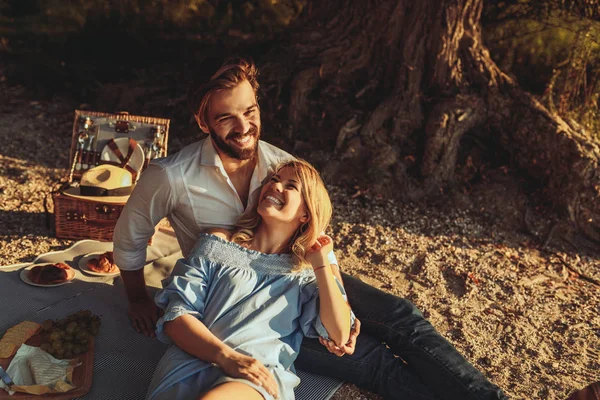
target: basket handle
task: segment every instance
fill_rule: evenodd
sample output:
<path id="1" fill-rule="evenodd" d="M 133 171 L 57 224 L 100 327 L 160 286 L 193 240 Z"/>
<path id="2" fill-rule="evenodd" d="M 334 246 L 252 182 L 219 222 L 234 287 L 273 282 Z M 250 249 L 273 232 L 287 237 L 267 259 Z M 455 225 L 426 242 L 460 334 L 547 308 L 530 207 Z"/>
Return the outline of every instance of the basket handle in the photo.
<path id="1" fill-rule="evenodd" d="M 83 214 L 80 218 L 80 220 L 84 222 L 84 224 L 88 225 L 105 226 L 114 226 L 115 222 L 115 220 L 103 220 L 91 219 L 87 218 L 85 214 Z"/>
<path id="2" fill-rule="evenodd" d="M 76 211 L 68 211 L 66 214 L 67 221 L 81 221 L 87 225 L 93 225 L 102 227 L 111 226 L 115 225 L 116 219 L 91 219 L 87 217 L 85 213 L 80 214 Z M 97 212 L 107 215 L 116 210 L 112 207 L 107 206 L 109 205 L 105 205 L 103 206 L 97 206 L 96 209 Z"/>

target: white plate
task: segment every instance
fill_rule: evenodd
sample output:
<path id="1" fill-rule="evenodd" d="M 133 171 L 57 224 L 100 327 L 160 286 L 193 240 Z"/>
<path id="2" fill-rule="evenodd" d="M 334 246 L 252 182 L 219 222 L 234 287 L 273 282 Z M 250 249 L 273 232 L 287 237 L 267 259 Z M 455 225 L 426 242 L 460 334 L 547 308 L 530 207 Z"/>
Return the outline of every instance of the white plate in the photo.
<path id="1" fill-rule="evenodd" d="M 80 259 L 78 264 L 80 269 L 87 274 L 93 275 L 100 276 L 110 277 L 120 275 L 120 270 L 117 270 L 117 272 L 110 273 L 106 273 L 94 271 L 90 269 L 87 265 L 88 260 L 95 258 L 107 252 L 96 252 L 90 253 L 84 256 Z"/>
<path id="2" fill-rule="evenodd" d="M 139 173 L 145 161 L 143 148 L 136 142 L 133 153 L 127 164 L 132 168 Z M 101 160 L 115 162 L 120 164 L 121 162 L 112 150 L 106 144 L 101 153 Z M 129 148 L 129 138 L 124 137 L 114 139 L 115 143 L 122 154 L 124 158 L 127 156 Z"/>
<path id="3" fill-rule="evenodd" d="M 35 267 L 39 266 L 48 265 L 52 265 L 56 263 L 42 263 L 40 264 L 34 264 L 21 270 L 20 275 L 21 280 L 26 283 L 33 286 L 42 287 L 52 287 L 61 286 L 66 284 L 73 280 L 75 276 L 75 271 L 72 267 L 68 270 L 68 274 L 72 274 L 70 278 L 63 282 L 51 284 L 41 284 L 35 283 L 29 279 L 28 275 L 28 271 Z"/>

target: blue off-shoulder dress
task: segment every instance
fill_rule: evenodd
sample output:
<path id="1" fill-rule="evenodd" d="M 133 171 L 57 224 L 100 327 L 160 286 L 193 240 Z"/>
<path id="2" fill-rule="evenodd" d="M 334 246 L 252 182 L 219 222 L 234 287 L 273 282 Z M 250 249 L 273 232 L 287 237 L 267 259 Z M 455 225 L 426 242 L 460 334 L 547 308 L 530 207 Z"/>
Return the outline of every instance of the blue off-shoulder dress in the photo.
<path id="1" fill-rule="evenodd" d="M 301 382 L 295 374 L 293 364 L 300 348 L 303 336 L 329 338 L 319 317 L 318 289 L 313 271 L 308 269 L 293 273 L 292 255 L 266 254 L 251 250 L 212 235 L 202 234 L 194 249 L 188 257 L 177 262 L 171 276 L 163 281 L 163 289 L 156 294 L 155 302 L 166 311 L 157 324 L 157 338 L 167 343 L 172 343 L 163 331 L 164 323 L 185 314 L 191 314 L 203 322 L 214 335 L 237 351 L 255 358 L 264 364 L 271 372 L 278 383 L 280 399 L 294 399 L 294 388 Z M 172 344 L 158 364 L 148 391 L 147 399 L 197 399 L 200 394 L 219 384 L 229 381 L 243 382 L 254 388 L 267 399 L 273 399 L 263 388 L 247 380 L 229 377 L 217 366 L 194 357 Z M 345 297 L 342 286 L 338 284 Z"/>

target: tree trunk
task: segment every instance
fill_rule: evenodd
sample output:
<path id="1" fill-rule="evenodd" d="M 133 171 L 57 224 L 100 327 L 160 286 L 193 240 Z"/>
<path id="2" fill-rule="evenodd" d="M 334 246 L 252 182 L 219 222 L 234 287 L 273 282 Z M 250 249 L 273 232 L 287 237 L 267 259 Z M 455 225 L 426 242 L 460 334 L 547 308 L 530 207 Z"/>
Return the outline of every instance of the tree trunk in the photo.
<path id="1" fill-rule="evenodd" d="M 462 137 L 469 132 L 485 133 L 509 152 L 519 168 L 529 176 L 543 182 L 551 201 L 569 216 L 587 237 L 600 242 L 600 152 L 598 146 L 557 116 L 552 114 L 501 71 L 491 59 L 482 41 L 480 19 L 484 0 L 382 0 L 376 1 L 346 0 L 310 3 L 290 35 L 289 43 L 270 53 L 262 63 L 263 112 L 281 123 L 274 127 L 295 142 L 310 142 L 335 154 L 335 160 L 325 169 L 324 174 L 358 173 L 383 187 L 390 187 L 410 198 L 436 194 L 453 184 L 457 157 Z"/>

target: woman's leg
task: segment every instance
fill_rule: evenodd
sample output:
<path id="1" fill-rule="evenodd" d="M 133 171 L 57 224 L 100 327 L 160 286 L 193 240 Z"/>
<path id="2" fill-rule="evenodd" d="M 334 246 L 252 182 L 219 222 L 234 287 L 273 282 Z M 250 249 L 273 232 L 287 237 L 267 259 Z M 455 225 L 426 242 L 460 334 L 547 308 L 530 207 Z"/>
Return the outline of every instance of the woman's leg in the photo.
<path id="1" fill-rule="evenodd" d="M 226 382 L 214 387 L 210 390 L 199 397 L 198 400 L 237 400 L 241 399 L 256 400 L 264 400 L 264 397 L 256 390 L 250 386 L 240 382 Z"/>
<path id="2" fill-rule="evenodd" d="M 487 400 L 507 398 L 499 388 L 491 383 L 456 350 L 446 339 L 442 337 L 413 304 L 407 300 L 388 294 L 344 273 L 343 276 L 344 283 L 353 311 L 362 323 L 361 328 L 364 333 L 369 334 L 388 345 L 394 353 L 406 361 L 410 370 L 428 387 L 444 399 L 468 399 Z"/>

